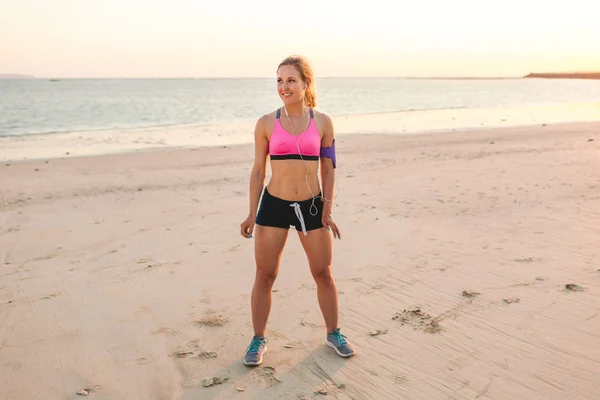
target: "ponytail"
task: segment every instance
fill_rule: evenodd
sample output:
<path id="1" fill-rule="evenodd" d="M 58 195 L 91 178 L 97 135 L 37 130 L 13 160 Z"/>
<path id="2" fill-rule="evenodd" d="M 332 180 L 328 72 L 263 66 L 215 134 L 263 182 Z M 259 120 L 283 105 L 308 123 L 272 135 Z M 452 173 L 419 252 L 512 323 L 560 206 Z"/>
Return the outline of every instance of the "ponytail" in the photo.
<path id="1" fill-rule="evenodd" d="M 315 108 L 316 106 L 316 91 L 314 85 L 312 81 L 310 81 L 306 90 L 305 89 L 304 101 L 305 105 L 309 107 L 310 108 Z"/>

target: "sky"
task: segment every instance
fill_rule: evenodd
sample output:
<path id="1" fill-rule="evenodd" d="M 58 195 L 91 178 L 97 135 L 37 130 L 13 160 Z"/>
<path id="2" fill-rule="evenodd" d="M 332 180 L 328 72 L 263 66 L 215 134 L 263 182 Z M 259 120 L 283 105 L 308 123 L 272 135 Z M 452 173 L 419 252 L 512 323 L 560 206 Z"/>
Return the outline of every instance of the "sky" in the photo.
<path id="1" fill-rule="evenodd" d="M 600 30 L 594 0 L 571 0 L 567 2 L 555 0 L 453 0 L 370 1 L 332 0 L 277 1 L 273 0 L 86 0 L 0 0 L 0 74 L 15 73 L 46 77 L 80 78 L 113 77 L 194 77 L 199 78 L 274 77 L 279 61 L 291 54 L 302 54 L 310 60 L 318 77 L 343 77 L 347 76 L 474 77 L 522 76 L 530 72 L 568 71 L 600 71 Z"/>

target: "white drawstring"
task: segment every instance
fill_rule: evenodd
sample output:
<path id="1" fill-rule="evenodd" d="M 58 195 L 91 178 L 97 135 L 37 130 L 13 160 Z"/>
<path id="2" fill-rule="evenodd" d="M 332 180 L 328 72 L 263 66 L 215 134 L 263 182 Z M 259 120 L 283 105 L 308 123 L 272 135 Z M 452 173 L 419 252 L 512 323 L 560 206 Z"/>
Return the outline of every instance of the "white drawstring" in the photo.
<path id="1" fill-rule="evenodd" d="M 305 236 L 307 235 L 307 230 L 306 232 L 305 224 L 302 212 L 300 206 L 301 205 L 297 203 L 293 203 L 289 205 L 294 208 L 295 213 L 300 222 L 302 230 Z"/>

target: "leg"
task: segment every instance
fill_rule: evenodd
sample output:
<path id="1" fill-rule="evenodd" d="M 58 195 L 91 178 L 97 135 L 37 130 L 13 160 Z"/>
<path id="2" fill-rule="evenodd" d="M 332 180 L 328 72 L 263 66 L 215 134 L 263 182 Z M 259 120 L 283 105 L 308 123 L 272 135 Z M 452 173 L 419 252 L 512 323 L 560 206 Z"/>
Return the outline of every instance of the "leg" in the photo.
<path id="1" fill-rule="evenodd" d="M 332 332 L 338 325 L 338 297 L 337 288 L 331 272 L 332 252 L 332 238 L 330 233 L 324 228 L 319 228 L 308 232 L 305 237 L 302 232 L 298 232 L 302 245 L 306 253 L 312 275 L 317 285 L 317 292 L 318 300 L 325 322 L 327 328 L 327 332 Z"/>
<path id="2" fill-rule="evenodd" d="M 265 336 L 266 326 L 271 307 L 272 293 L 272 287 L 277 276 L 282 252 L 287 239 L 288 229 L 267 226 L 255 225 L 255 252 L 256 272 L 254 285 L 252 290 L 251 303 L 253 328 L 256 336 Z"/>
<path id="3" fill-rule="evenodd" d="M 346 336 L 342 334 L 338 325 L 338 303 L 337 288 L 331 272 L 332 250 L 332 235 L 324 227 L 309 231 L 306 236 L 299 232 L 300 239 L 307 255 L 312 275 L 317 285 L 317 292 L 319 304 L 326 324 L 327 332 L 327 337 L 326 344 L 337 352 L 337 354 L 343 357 L 350 357 L 356 354 L 355 350 L 348 342 Z"/>

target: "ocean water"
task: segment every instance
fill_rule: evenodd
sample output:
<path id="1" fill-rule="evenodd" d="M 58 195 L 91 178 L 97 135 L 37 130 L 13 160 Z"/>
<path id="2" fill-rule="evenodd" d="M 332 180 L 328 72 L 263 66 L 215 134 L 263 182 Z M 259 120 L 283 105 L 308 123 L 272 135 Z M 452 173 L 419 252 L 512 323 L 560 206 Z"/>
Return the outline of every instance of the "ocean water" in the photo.
<path id="1" fill-rule="evenodd" d="M 197 124 L 218 124 L 256 120 L 259 116 L 280 106 L 274 79 L 153 79 L 95 80 L 38 80 L 0 80 L 0 136 L 7 136 L 82 131 L 107 130 Z M 557 103 L 584 103 L 600 101 L 600 81 L 580 80 L 509 79 L 487 80 L 446 80 L 375 78 L 337 78 L 316 80 L 318 109 L 334 116 L 408 111 L 471 108 L 492 108 L 539 105 Z"/>
<path id="2" fill-rule="evenodd" d="M 97 154 L 149 148 L 236 144 L 252 142 L 254 124 L 258 117 L 281 106 L 276 90 L 276 80 L 266 79 L 71 79 L 0 80 L 0 160 Z M 317 108 L 333 117 L 336 133 L 405 133 L 462 128 L 519 125 L 580 120 L 600 120 L 600 81 L 587 80 L 521 79 L 482 79 L 323 78 L 317 80 Z"/>

